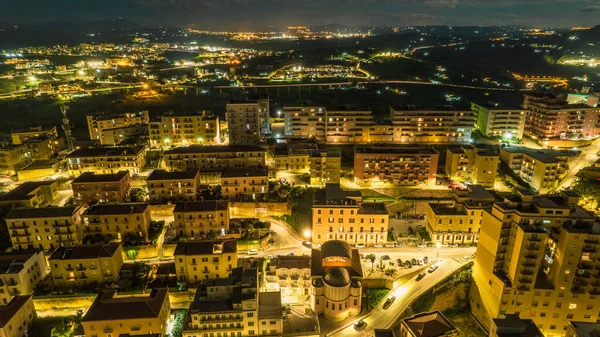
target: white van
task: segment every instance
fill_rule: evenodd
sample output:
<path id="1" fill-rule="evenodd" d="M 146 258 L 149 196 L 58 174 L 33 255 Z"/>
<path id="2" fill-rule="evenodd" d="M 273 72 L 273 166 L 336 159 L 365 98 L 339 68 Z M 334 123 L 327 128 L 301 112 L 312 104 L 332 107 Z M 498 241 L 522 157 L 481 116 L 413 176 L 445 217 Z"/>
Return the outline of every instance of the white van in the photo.
<path id="1" fill-rule="evenodd" d="M 251 249 L 247 251 L 247 255 L 258 255 L 258 249 Z"/>

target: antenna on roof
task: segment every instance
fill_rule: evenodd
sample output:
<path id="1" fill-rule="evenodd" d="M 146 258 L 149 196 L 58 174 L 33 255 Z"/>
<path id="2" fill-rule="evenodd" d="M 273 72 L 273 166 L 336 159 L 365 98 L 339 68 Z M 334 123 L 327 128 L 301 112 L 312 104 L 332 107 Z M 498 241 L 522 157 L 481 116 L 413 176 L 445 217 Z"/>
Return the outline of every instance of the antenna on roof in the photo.
<path id="1" fill-rule="evenodd" d="M 60 109 L 63 116 L 62 121 L 62 127 L 65 133 L 65 135 L 67 143 L 67 150 L 70 152 L 74 150 L 74 141 L 72 135 L 70 124 L 69 120 L 67 116 L 67 111 L 70 107 L 67 105 L 61 104 Z"/>

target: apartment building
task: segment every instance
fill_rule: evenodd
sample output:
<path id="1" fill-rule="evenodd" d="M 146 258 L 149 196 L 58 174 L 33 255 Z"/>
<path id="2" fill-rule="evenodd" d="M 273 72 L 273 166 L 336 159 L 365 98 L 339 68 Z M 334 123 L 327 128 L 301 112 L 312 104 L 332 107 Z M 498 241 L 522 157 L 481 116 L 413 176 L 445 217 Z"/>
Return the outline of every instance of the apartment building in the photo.
<path id="1" fill-rule="evenodd" d="M 159 117 L 148 124 L 150 147 L 155 148 L 159 147 L 182 146 L 197 144 L 199 145 L 206 144 L 212 145 L 221 143 L 220 125 L 218 116 L 206 111 L 193 114 L 176 114 L 170 113 Z"/>
<path id="2" fill-rule="evenodd" d="M 424 312 L 402 319 L 400 323 L 400 337 L 427 337 L 431 336 L 442 337 L 455 337 L 459 336 L 459 332 L 449 320 L 439 311 L 436 310 L 431 312 Z"/>
<path id="3" fill-rule="evenodd" d="M 372 112 L 368 110 L 356 110 L 350 107 L 326 110 L 325 133 L 325 139 L 327 143 L 364 143 L 371 142 L 370 134 L 371 128 L 374 124 L 373 119 Z"/>
<path id="4" fill-rule="evenodd" d="M 91 203 L 115 203 L 124 202 L 131 187 L 131 179 L 129 171 L 120 171 L 113 174 L 97 174 L 93 172 L 84 172 L 72 181 L 71 185 L 73 193 L 73 197 L 76 203 L 82 205 L 88 205 Z"/>
<path id="5" fill-rule="evenodd" d="M 13 208 L 26 207 L 41 207 L 49 204 L 58 197 L 58 182 L 51 180 L 45 180 L 47 181 L 26 182 L 18 186 L 14 189 L 4 194 L 0 195 L 0 208 L 5 210 Z"/>
<path id="6" fill-rule="evenodd" d="M 516 314 L 508 314 L 503 318 L 493 318 L 489 336 L 490 337 L 544 337 L 544 334 L 539 329 L 533 320 L 529 319 L 522 319 Z"/>
<path id="7" fill-rule="evenodd" d="M 21 144 L 17 145 L 10 144 L 0 147 L 0 174 L 5 175 L 16 175 L 18 170 L 28 164 L 32 161 L 31 156 L 31 151 L 29 147 L 25 144 Z"/>
<path id="8" fill-rule="evenodd" d="M 266 267 L 265 276 L 265 287 L 270 291 L 280 291 L 284 304 L 291 303 L 303 303 L 309 294 L 311 281 L 310 283 L 311 269 L 311 256 L 280 256 L 270 260 Z"/>
<path id="9" fill-rule="evenodd" d="M 314 191 L 312 210 L 312 242 L 318 244 L 333 240 L 339 240 L 354 244 L 361 244 L 370 245 L 386 242 L 389 220 L 389 214 L 384 203 L 362 203 L 362 196 L 360 191 L 342 191 L 339 184 L 327 184 L 324 189 Z"/>
<path id="10" fill-rule="evenodd" d="M 58 138 L 57 128 L 55 126 L 50 128 L 43 128 L 40 126 L 35 127 L 31 127 L 26 129 L 16 130 L 11 130 L 12 144 L 17 145 L 25 143 L 26 141 L 30 139 L 39 137 L 44 136 L 51 138 Z"/>
<path id="11" fill-rule="evenodd" d="M 466 143 L 470 141 L 471 137 L 471 133 L 476 121 L 475 113 L 470 110 L 442 109 L 432 110 L 417 110 L 394 108 L 390 107 L 390 117 L 394 130 L 393 142 L 398 143 Z"/>
<path id="12" fill-rule="evenodd" d="M 34 307 L 32 295 L 25 295 L 23 296 L 16 296 L 8 303 L 4 305 L 0 305 L 0 335 L 7 337 L 22 337 L 26 336 L 30 325 L 33 319 L 37 318 L 37 314 Z"/>
<path id="13" fill-rule="evenodd" d="M 511 146 L 500 149 L 500 159 L 516 174 L 529 184 L 532 189 L 541 194 L 545 194 L 554 191 L 567 172 L 568 168 L 568 157 L 573 154 L 567 151 L 547 150 L 538 150 L 522 147 Z"/>
<path id="14" fill-rule="evenodd" d="M 464 182 L 481 185 L 487 188 L 493 188 L 495 183 L 496 178 L 500 161 L 498 150 L 490 146 L 482 144 L 468 145 L 452 146 L 448 147 L 446 154 L 445 171 L 449 178 L 455 182 Z"/>
<path id="15" fill-rule="evenodd" d="M 238 168 L 232 168 L 227 170 L 221 174 L 221 191 L 223 199 L 234 200 L 241 200 L 250 199 L 255 200 L 256 198 L 269 193 L 268 170 L 266 167 L 240 167 Z"/>
<path id="16" fill-rule="evenodd" d="M 258 273 L 256 268 L 246 269 L 239 267 L 232 270 L 228 278 L 210 279 L 202 280 L 196 291 L 195 297 L 189 308 L 188 317 L 184 325 L 183 332 L 184 337 L 215 335 L 220 332 L 224 336 L 238 336 L 242 337 L 257 336 L 281 336 L 283 332 L 283 326 L 281 296 L 279 292 L 265 293 L 258 293 Z"/>
<path id="17" fill-rule="evenodd" d="M 103 145 L 117 146 L 125 142 L 130 142 L 140 143 L 142 139 L 147 139 L 149 134 L 148 124 L 136 124 L 112 129 L 106 129 L 101 131 L 100 135 Z"/>
<path id="18" fill-rule="evenodd" d="M 600 330 L 600 323 L 590 322 L 580 322 L 570 321 L 566 333 L 566 337 L 593 337 L 597 335 Z"/>
<path id="19" fill-rule="evenodd" d="M 265 151 L 262 147 L 254 145 L 239 145 L 235 146 L 198 146 L 180 147 L 164 152 L 164 160 L 166 168 L 173 171 L 182 171 L 196 169 L 203 171 L 221 171 L 224 169 L 238 167 L 262 167 L 266 166 L 266 162 Z"/>
<path id="20" fill-rule="evenodd" d="M 48 262 L 51 272 L 53 284 L 55 288 L 63 289 L 74 288 L 83 288 L 96 285 L 101 285 L 113 283 L 118 280 L 119 272 L 123 264 L 122 248 L 120 244 L 98 244 L 94 245 L 85 245 L 66 247 L 60 247 L 49 257 Z"/>
<path id="21" fill-rule="evenodd" d="M 83 317 L 82 324 L 85 336 L 110 336 L 133 335 L 140 335 L 144 334 L 149 335 L 157 334 L 159 337 L 163 337 L 167 335 L 167 321 L 170 315 L 170 303 L 167 288 L 153 289 L 149 294 L 135 295 L 118 295 L 115 290 L 105 291 L 99 294 L 94 301 Z"/>
<path id="22" fill-rule="evenodd" d="M 106 114 L 90 115 L 86 116 L 90 140 L 98 140 L 101 145 L 109 144 L 113 144 L 114 140 L 107 139 L 106 136 L 110 134 L 110 130 L 121 129 L 125 129 L 132 126 L 138 126 L 147 125 L 149 122 L 149 118 L 148 111 L 141 111 L 137 112 L 129 112 L 114 114 Z"/>
<path id="23" fill-rule="evenodd" d="M 600 125 L 598 120 L 600 112 L 600 107 L 591 107 L 584 104 L 569 104 L 562 95 L 556 96 L 534 93 L 528 93 L 524 95 L 523 108 L 529 111 L 525 127 L 525 134 L 534 138 L 545 140 L 559 138 L 564 138 L 568 139 L 572 138 L 593 137 L 600 135 Z"/>
<path id="24" fill-rule="evenodd" d="M 94 172 L 104 174 L 113 174 L 123 170 L 127 170 L 131 173 L 139 173 L 144 167 L 146 163 L 146 146 L 136 146 L 134 147 L 91 148 L 84 148 L 78 149 L 67 155 L 67 161 L 69 172 L 76 177 L 84 172 Z"/>
<path id="25" fill-rule="evenodd" d="M 121 204 L 102 204 L 94 205 L 89 208 L 82 214 L 83 228 L 84 235 L 93 236 L 104 241 L 117 240 L 140 239 L 148 241 L 148 236 L 149 224 L 151 220 L 150 211 L 148 204 L 138 203 L 125 203 Z"/>
<path id="26" fill-rule="evenodd" d="M 49 160 L 52 158 L 56 157 L 61 148 L 60 140 L 55 136 L 42 135 L 37 137 L 27 139 L 26 141 L 22 143 L 22 144 L 27 146 L 32 160 L 39 161 Z"/>
<path id="27" fill-rule="evenodd" d="M 26 208 L 13 209 L 7 214 L 5 219 L 11 240 L 14 249 L 25 250 L 39 249 L 45 251 L 52 250 L 59 247 L 76 245 L 80 243 L 82 239 L 81 216 L 84 210 L 83 206 L 66 206 L 62 207 Z"/>
<path id="28" fill-rule="evenodd" d="M 527 110 L 519 107 L 512 107 L 495 104 L 484 104 L 471 102 L 471 110 L 475 112 L 476 118 L 476 127 L 484 136 L 491 137 L 513 138 L 522 139 L 528 112 Z"/>
<path id="29" fill-rule="evenodd" d="M 335 184 L 340 182 L 341 162 L 341 155 L 340 151 L 330 151 L 321 149 L 323 150 L 310 150 L 310 181 L 311 185 L 322 186 L 326 184 Z"/>
<path id="30" fill-rule="evenodd" d="M 189 285 L 194 285 L 205 279 L 210 279 L 227 278 L 232 271 L 237 265 L 238 254 L 236 240 L 217 240 L 215 241 L 201 241 L 179 242 L 175 249 L 174 256 L 177 279 L 180 282 L 184 282 Z"/>
<path id="31" fill-rule="evenodd" d="M 149 200 L 154 203 L 178 202 L 191 201 L 195 201 L 197 194 L 200 181 L 199 170 L 179 171 L 175 171 L 171 172 L 163 170 L 153 170 L 146 180 Z"/>
<path id="32" fill-rule="evenodd" d="M 283 173 L 300 174 L 306 174 L 310 173 L 311 166 L 310 155 L 311 150 L 317 150 L 317 146 L 315 143 L 303 142 L 287 142 L 289 143 L 276 144 L 274 148 L 274 166 L 277 174 Z"/>
<path id="33" fill-rule="evenodd" d="M 431 238 L 431 242 L 445 244 L 469 244 L 476 243 L 478 240 L 484 209 L 491 207 L 494 200 L 494 195 L 489 192 L 481 185 L 468 185 L 465 190 L 455 190 L 453 194 L 453 199 L 451 203 L 435 203 L 431 202 L 427 204 L 426 215 L 426 228 Z"/>
<path id="34" fill-rule="evenodd" d="M 473 270 L 473 281 L 469 297 L 472 315 L 489 330 L 493 318 L 501 318 L 508 314 L 519 314 L 522 319 L 532 319 L 546 337 L 564 336 L 569 320 L 589 322 L 596 322 L 600 312 L 597 297 L 600 293 L 600 283 L 596 280 L 599 261 L 597 254 L 600 241 L 600 226 L 594 216 L 577 205 L 579 197 L 570 191 L 557 195 L 536 197 L 524 191 L 517 195 L 495 203 L 491 209 L 485 210 Z"/>
<path id="35" fill-rule="evenodd" d="M 326 130 L 325 121 L 327 117 L 326 112 L 326 108 L 317 106 L 284 106 L 283 110 L 284 114 L 284 132 L 285 136 L 312 139 L 313 138 L 318 141 L 326 141 Z"/>
<path id="36" fill-rule="evenodd" d="M 226 113 L 228 125 L 229 143 L 231 145 L 257 145 L 260 143 L 261 133 L 261 118 L 264 120 L 265 111 L 263 111 L 263 106 L 257 101 L 230 101 L 226 106 Z"/>
<path id="37" fill-rule="evenodd" d="M 6 305 L 16 296 L 33 294 L 34 290 L 38 283 L 44 280 L 48 272 L 43 252 L 39 251 L 32 251 L 28 252 L 5 252 L 0 255 L 0 301 L 2 305 Z"/>
<path id="38" fill-rule="evenodd" d="M 417 185 L 421 184 L 430 185 L 435 185 L 439 154 L 433 147 L 414 144 L 409 144 L 405 145 L 386 145 L 356 146 L 354 152 L 354 171 L 355 181 L 360 184 L 377 183 L 381 182 L 390 183 L 397 185 Z"/>
<path id="39" fill-rule="evenodd" d="M 174 209 L 174 226 L 180 236 L 190 238 L 199 238 L 212 231 L 224 236 L 229 230 L 229 201 L 191 201 L 177 204 Z"/>
<path id="40" fill-rule="evenodd" d="M 320 248 L 313 248 L 311 254 L 311 278 L 310 305 L 312 310 L 317 314 L 323 314 L 326 319 L 334 321 L 340 321 L 352 316 L 357 315 L 361 312 L 362 284 L 363 272 L 358 250 L 351 248 L 347 242 L 336 240 L 331 240 L 322 244 Z"/>

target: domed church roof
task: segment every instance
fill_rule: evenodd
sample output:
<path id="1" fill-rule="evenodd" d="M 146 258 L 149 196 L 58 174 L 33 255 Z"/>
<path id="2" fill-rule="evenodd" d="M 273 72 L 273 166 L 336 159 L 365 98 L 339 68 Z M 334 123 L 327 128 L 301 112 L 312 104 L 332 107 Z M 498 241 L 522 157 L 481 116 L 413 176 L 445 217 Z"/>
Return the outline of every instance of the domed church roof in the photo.
<path id="1" fill-rule="evenodd" d="M 332 240 L 326 242 L 322 244 L 321 249 L 321 255 L 323 259 L 330 257 L 344 257 L 348 259 L 352 259 L 352 249 L 348 243 L 344 241 L 338 240 Z"/>
<path id="2" fill-rule="evenodd" d="M 323 278 L 325 283 L 330 286 L 335 287 L 343 287 L 348 285 L 351 281 L 350 275 L 346 269 L 339 267 L 334 267 L 329 269 L 326 273 Z"/>

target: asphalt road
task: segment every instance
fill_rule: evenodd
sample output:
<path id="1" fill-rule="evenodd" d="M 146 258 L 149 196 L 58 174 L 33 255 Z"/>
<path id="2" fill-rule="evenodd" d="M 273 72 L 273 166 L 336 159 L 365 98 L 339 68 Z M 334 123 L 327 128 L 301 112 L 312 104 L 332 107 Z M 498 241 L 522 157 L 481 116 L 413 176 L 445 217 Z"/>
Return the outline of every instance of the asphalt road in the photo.
<path id="1" fill-rule="evenodd" d="M 600 139 L 596 139 L 590 146 L 580 148 L 581 152 L 582 151 L 581 155 L 571 158 L 568 163 L 569 164 L 569 168 L 565 177 L 559 184 L 557 188 L 558 192 L 562 189 L 568 188 L 573 182 L 576 174 L 582 169 L 593 164 L 599 158 L 598 154 L 600 151 Z"/>

